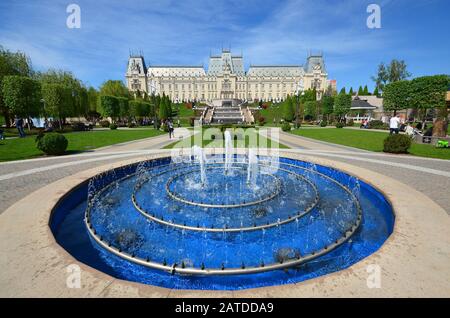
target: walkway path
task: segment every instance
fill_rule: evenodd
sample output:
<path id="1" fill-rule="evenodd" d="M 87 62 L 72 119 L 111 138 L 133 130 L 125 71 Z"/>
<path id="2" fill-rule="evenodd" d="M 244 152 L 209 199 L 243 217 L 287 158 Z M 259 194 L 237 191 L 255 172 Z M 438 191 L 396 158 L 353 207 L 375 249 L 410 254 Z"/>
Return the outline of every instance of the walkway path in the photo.
<path id="1" fill-rule="evenodd" d="M 450 160 L 444 160 L 418 157 L 407 155 L 392 155 L 381 153 L 377 153 L 315 140 L 295 135 L 288 133 L 280 132 L 280 143 L 284 144 L 298 151 L 312 154 L 312 155 L 326 158 L 351 164 L 375 171 L 395 179 L 412 187 L 425 194 L 437 203 L 450 214 L 450 170 Z"/>
<path id="2" fill-rule="evenodd" d="M 162 148 L 178 139 L 188 137 L 194 132 L 189 130 L 181 128 L 175 128 L 175 139 L 169 139 L 168 134 L 155 137 L 108 146 L 84 153 L 59 157 L 45 157 L 34 159 L 15 161 L 0 163 L 0 213 L 7 209 L 10 205 L 43 186 L 62 178 L 83 170 L 106 164 L 112 163 L 137 156 L 142 156 L 142 151 Z"/>
<path id="3" fill-rule="evenodd" d="M 436 202 L 450 214 L 450 160 L 431 159 L 409 156 L 401 156 L 376 153 L 315 140 L 286 133 L 280 131 L 280 142 L 292 148 L 292 151 L 305 153 L 351 164 L 375 171 L 398 180 L 422 192 Z M 45 185 L 80 171 L 142 155 L 142 151 L 159 149 L 174 141 L 169 139 L 167 135 L 160 136 L 111 146 L 79 154 L 61 157 L 49 157 L 20 161 L 0 163 L 0 213 L 16 201 Z M 192 135 L 192 130 L 177 128 L 174 133 L 177 139 Z"/>

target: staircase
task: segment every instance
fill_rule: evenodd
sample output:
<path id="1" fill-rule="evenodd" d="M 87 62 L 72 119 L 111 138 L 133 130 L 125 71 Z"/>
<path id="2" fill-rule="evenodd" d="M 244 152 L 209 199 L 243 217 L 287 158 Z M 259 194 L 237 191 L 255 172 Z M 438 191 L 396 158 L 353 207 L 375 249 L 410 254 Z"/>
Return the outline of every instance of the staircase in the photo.
<path id="1" fill-rule="evenodd" d="M 232 101 L 223 101 L 221 106 L 214 107 L 211 124 L 241 124 L 245 122 L 245 120 L 240 106 L 232 106 Z"/>

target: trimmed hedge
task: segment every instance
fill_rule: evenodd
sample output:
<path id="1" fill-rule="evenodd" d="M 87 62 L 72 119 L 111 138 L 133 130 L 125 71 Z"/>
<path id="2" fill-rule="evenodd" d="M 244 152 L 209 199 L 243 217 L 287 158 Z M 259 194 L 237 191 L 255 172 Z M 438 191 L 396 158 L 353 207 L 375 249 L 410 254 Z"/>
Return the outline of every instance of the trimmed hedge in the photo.
<path id="1" fill-rule="evenodd" d="M 345 124 L 341 122 L 337 122 L 339 123 L 336 123 L 336 128 L 344 128 Z"/>
<path id="2" fill-rule="evenodd" d="M 110 124 L 109 128 L 112 130 L 115 130 L 119 127 L 115 124 Z"/>
<path id="3" fill-rule="evenodd" d="M 321 124 L 320 122 L 320 127 L 327 127 L 328 124 L 326 120 L 322 120 Z"/>
<path id="4" fill-rule="evenodd" d="M 60 155 L 64 154 L 66 150 L 68 145 L 68 141 L 64 135 L 57 133 L 49 133 L 45 134 L 41 133 L 36 137 L 36 145 L 38 149 L 49 155 Z"/>
<path id="5" fill-rule="evenodd" d="M 408 135 L 392 134 L 394 135 L 389 135 L 384 141 L 384 146 L 383 151 L 387 153 L 401 154 L 402 153 L 408 153 L 408 150 L 411 146 L 411 139 Z"/>
<path id="6" fill-rule="evenodd" d="M 380 120 L 373 120 L 368 123 L 368 128 L 371 129 L 388 129 L 388 125 L 384 123 Z"/>
<path id="7" fill-rule="evenodd" d="M 99 122 L 99 125 L 104 128 L 108 128 L 110 126 L 110 122 L 107 120 L 103 120 Z"/>

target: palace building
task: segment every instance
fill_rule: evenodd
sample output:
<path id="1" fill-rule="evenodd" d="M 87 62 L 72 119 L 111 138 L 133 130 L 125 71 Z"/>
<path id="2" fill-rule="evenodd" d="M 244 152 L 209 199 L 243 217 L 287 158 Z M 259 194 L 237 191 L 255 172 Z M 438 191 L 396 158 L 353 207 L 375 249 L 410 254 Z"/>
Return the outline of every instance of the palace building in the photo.
<path id="1" fill-rule="evenodd" d="M 233 55 L 230 50 L 222 50 L 221 54 L 216 56 L 210 56 L 207 70 L 202 66 L 161 66 L 153 65 L 147 66 L 142 55 L 130 55 L 126 75 L 126 82 L 129 90 L 141 94 L 166 94 L 175 102 L 188 102 L 192 101 L 211 102 L 215 100 L 234 99 L 245 101 L 280 101 L 285 99 L 287 95 L 294 95 L 302 91 L 315 88 L 320 99 L 323 93 L 333 83 L 329 80 L 322 54 L 308 56 L 304 65 L 251 65 L 246 72 L 242 55 Z"/>

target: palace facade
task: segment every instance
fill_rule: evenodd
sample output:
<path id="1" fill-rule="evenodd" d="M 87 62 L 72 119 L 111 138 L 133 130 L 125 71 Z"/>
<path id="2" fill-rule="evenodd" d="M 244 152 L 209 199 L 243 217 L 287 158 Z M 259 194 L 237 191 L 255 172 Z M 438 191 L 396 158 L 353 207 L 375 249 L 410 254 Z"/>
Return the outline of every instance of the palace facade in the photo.
<path id="1" fill-rule="evenodd" d="M 251 65 L 246 72 L 242 55 L 233 55 L 230 50 L 222 50 L 221 54 L 216 56 L 210 56 L 207 70 L 202 66 L 147 66 L 142 55 L 130 55 L 126 75 L 126 82 L 129 90 L 139 94 L 166 94 L 175 102 L 188 102 L 192 101 L 209 102 L 220 99 L 238 99 L 244 101 L 280 101 L 285 99 L 287 95 L 295 95 L 301 91 L 316 88 L 319 100 L 324 92 L 333 82 L 329 81 L 324 61 L 323 55 L 308 55 L 305 65 Z"/>

